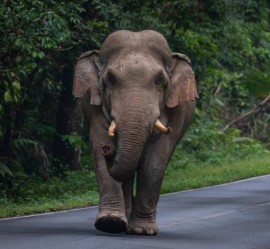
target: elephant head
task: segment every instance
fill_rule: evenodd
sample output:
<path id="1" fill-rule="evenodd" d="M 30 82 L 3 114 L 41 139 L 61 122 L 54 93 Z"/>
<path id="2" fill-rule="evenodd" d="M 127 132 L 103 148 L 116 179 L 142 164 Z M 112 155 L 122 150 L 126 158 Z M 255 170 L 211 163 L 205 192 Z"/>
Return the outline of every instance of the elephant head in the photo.
<path id="1" fill-rule="evenodd" d="M 87 94 L 90 95 L 90 105 L 100 106 L 103 110 L 104 116 L 108 121 L 108 135 L 112 137 L 116 142 L 115 155 L 113 162 L 109 165 L 108 170 L 112 177 L 119 181 L 123 181 L 132 176 L 136 170 L 145 145 L 150 136 L 158 129 L 162 133 L 169 133 L 170 128 L 162 124 L 160 120 L 167 123 L 169 122 L 166 114 L 171 108 L 175 108 L 180 102 L 196 100 L 197 96 L 194 75 L 188 58 L 182 54 L 172 53 L 165 39 L 160 33 L 153 31 L 132 32 L 128 31 L 118 31 L 110 35 L 105 41 L 100 51 L 90 51 L 81 55 L 75 69 L 73 93 L 75 97 L 83 97 Z"/>

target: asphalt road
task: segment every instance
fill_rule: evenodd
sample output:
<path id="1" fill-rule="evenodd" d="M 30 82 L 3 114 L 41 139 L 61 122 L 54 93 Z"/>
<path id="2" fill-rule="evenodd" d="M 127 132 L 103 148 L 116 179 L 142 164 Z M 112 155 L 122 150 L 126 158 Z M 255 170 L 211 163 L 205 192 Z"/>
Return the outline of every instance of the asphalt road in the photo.
<path id="1" fill-rule="evenodd" d="M 115 249 L 171 249 L 175 248 L 188 249 L 261 249 L 270 249 L 270 175 L 268 175 L 229 184 L 195 190 L 180 192 L 162 196 L 159 203 L 158 214 L 159 234 L 153 237 L 121 234 L 113 235 L 102 233 L 95 230 L 93 226 L 97 209 L 96 207 L 87 208 L 20 218 L 0 220 L 0 249 L 87 249 L 96 248 L 101 249 L 106 248 Z"/>

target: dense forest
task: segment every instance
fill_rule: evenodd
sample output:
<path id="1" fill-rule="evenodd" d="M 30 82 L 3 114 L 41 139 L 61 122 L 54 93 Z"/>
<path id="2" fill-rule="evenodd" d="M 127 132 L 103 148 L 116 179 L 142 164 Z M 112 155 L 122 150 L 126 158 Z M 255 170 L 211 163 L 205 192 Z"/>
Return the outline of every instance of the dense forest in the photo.
<path id="1" fill-rule="evenodd" d="M 68 171 L 92 169 L 88 151 L 87 131 L 82 127 L 80 132 L 74 128 L 74 122 L 79 114 L 72 93 L 73 70 L 77 59 L 82 52 L 99 48 L 107 35 L 116 30 L 127 29 L 134 31 L 152 29 L 160 32 L 166 37 L 172 50 L 188 55 L 192 62 L 196 77 L 200 98 L 198 102 L 193 124 L 181 149 L 203 161 L 211 154 L 217 155 L 211 163 L 218 163 L 218 156 L 222 155 L 214 152 L 221 146 L 233 146 L 234 154 L 242 146 L 253 145 L 251 154 L 255 147 L 270 149 L 270 1 L 266 0 L 144 0 L 121 0 L 117 1 L 101 0 L 74 0 L 68 1 L 58 0 L 3 0 L 0 4 L 0 180 L 0 195 L 15 199 L 21 194 L 23 186 L 28 184 L 34 178 L 43 183 L 54 177 L 61 179 L 66 176 Z M 79 149 L 83 152 L 80 160 Z M 206 152 L 205 147 L 211 152 Z"/>

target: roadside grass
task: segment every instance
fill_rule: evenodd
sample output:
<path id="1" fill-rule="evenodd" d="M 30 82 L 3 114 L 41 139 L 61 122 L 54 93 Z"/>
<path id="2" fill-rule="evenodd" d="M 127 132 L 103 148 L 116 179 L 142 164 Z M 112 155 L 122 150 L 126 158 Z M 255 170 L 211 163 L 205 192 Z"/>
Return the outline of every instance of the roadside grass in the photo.
<path id="1" fill-rule="evenodd" d="M 63 178 L 52 177 L 50 180 L 42 182 L 39 178 L 35 177 L 25 179 L 20 186 L 20 195 L 14 198 L 8 197 L 0 197 L 0 218 L 46 212 L 68 209 L 93 205 L 97 204 L 99 198 L 96 184 L 96 180 L 93 171 L 88 169 L 80 171 L 67 172 Z"/>
<path id="2" fill-rule="evenodd" d="M 28 193 L 24 199 L 12 200 L 5 198 L 0 198 L 0 218 L 7 217 L 46 212 L 96 205 L 98 202 L 98 194 L 92 172 L 71 172 L 65 179 L 61 180 L 57 179 L 47 183 L 43 183 L 41 187 L 30 194 Z M 162 193 L 166 193 L 209 186 L 251 177 L 268 174 L 270 173 L 270 154 L 263 157 L 259 157 L 251 159 L 228 161 L 218 165 L 212 164 L 200 164 L 202 165 L 190 164 L 185 167 L 174 165 L 175 161 L 174 157 L 166 172 L 162 188 Z M 76 181 L 77 185 L 73 186 Z"/>
<path id="3" fill-rule="evenodd" d="M 162 189 L 162 193 L 168 193 L 177 191 L 197 188 L 220 184 L 253 177 L 263 175 L 270 174 L 270 155 L 267 157 L 250 159 L 246 160 L 239 160 L 232 162 L 227 162 L 221 165 L 203 165 L 197 166 L 193 164 L 185 168 L 181 168 L 176 170 L 169 169 L 166 173 L 163 184 Z"/>
<path id="4" fill-rule="evenodd" d="M 18 203 L 8 200 L 3 200 L 0 204 L 0 218 L 11 217 L 25 215 L 63 210 L 82 207 L 91 206 L 97 204 L 99 199 L 97 191 L 88 191 L 81 194 L 75 195 L 69 194 L 71 195 L 65 195 L 60 198 L 35 198 L 37 199 L 27 203 Z"/>

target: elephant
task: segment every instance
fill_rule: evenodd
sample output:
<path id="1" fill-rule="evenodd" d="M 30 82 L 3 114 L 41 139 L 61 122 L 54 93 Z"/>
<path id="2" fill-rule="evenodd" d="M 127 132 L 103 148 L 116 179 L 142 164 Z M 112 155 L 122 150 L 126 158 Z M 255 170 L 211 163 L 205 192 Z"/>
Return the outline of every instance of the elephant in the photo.
<path id="1" fill-rule="evenodd" d="M 73 96 L 80 100 L 83 115 L 89 126 L 89 137 L 94 171 L 96 176 L 100 199 L 99 204 L 99 209 L 95 223 L 96 229 L 108 233 L 121 233 L 149 235 L 156 235 L 158 231 L 156 219 L 157 208 L 162 182 L 166 167 L 171 158 L 176 145 L 185 133 L 192 119 L 198 95 L 194 75 L 189 58 L 183 54 L 171 52 L 168 44 L 163 35 L 156 31 L 150 30 L 135 32 L 124 30 L 112 32 L 106 39 L 100 49 L 86 52 L 79 57 L 74 70 L 73 89 Z"/>

